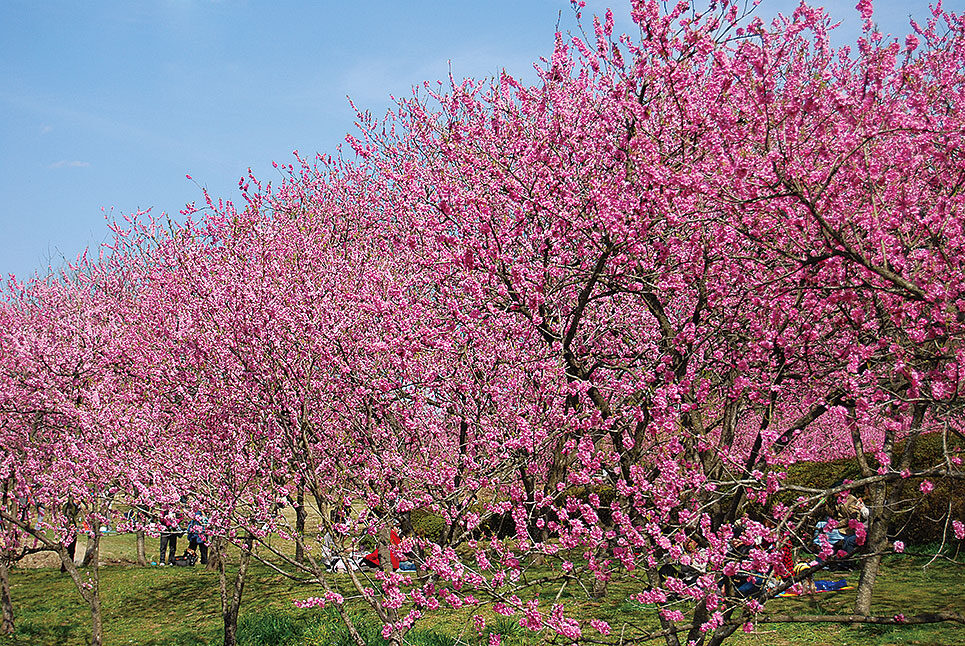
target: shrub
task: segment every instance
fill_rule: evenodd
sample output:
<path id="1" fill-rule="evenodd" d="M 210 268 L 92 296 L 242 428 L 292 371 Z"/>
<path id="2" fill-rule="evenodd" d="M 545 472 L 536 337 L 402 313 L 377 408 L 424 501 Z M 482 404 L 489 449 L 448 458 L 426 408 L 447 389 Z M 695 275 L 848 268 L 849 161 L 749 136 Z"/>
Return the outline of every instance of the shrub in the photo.
<path id="1" fill-rule="evenodd" d="M 410 514 L 410 519 L 415 535 L 437 541 L 442 533 L 448 530 L 448 526 L 442 516 L 424 508 L 413 509 Z"/>
<path id="2" fill-rule="evenodd" d="M 909 544 L 919 544 L 940 540 L 944 529 L 944 523 L 950 507 L 952 518 L 965 518 L 965 482 L 948 479 L 934 479 L 934 490 L 923 498 L 920 493 L 921 478 L 910 478 L 898 482 L 895 499 L 899 501 L 888 534 Z M 858 480 L 861 476 L 861 470 L 855 457 L 824 462 L 800 462 L 791 466 L 788 471 L 787 484 L 823 489 L 843 480 Z M 939 462 L 943 453 L 941 434 L 930 434 L 919 437 L 910 463 L 913 470 L 931 466 Z M 788 503 L 797 495 L 787 491 L 779 500 Z M 869 455 L 869 464 L 875 469 L 879 466 L 877 461 Z M 905 448 L 900 442 L 895 453 L 899 456 Z M 905 500 L 917 502 L 914 506 L 900 502 Z M 855 489 L 856 495 L 862 495 L 866 492 Z M 961 441 L 953 445 L 961 448 Z"/>

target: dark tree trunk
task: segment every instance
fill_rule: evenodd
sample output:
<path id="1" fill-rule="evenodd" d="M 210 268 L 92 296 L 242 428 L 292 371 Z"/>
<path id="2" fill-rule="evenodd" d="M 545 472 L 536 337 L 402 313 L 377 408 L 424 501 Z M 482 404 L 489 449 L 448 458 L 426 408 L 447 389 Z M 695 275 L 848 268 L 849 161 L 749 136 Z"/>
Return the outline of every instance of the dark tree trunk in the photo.
<path id="1" fill-rule="evenodd" d="M 875 486 L 870 507 L 869 528 L 866 541 L 866 545 L 869 555 L 864 560 L 861 571 L 854 609 L 854 614 L 870 616 L 872 598 L 875 584 L 880 565 L 882 552 L 886 550 L 888 546 L 887 532 L 891 517 L 889 502 L 887 496 L 887 484 L 882 483 Z"/>
<path id="2" fill-rule="evenodd" d="M 873 593 L 880 566 L 882 553 L 888 548 L 887 532 L 893 516 L 893 505 L 899 489 L 895 486 L 882 482 L 875 485 L 872 491 L 872 502 L 870 506 L 869 525 L 866 542 L 869 555 L 863 562 L 854 608 L 854 615 L 870 616 Z M 907 437 L 904 450 L 897 468 L 902 471 L 910 467 L 918 436 L 927 408 L 924 404 L 915 404 L 911 426 L 912 433 Z M 893 436 L 887 432 L 883 449 L 885 454 L 891 456 L 893 451 Z M 871 470 L 861 452 L 857 456 L 860 461 L 864 475 L 871 475 Z M 864 448 L 856 441 L 856 449 L 860 451 Z"/>
<path id="3" fill-rule="evenodd" d="M 208 571 L 216 571 L 220 572 L 223 567 L 223 560 L 224 540 L 218 537 L 209 537 L 210 543 L 209 556 L 207 566 Z"/>
<path id="4" fill-rule="evenodd" d="M 81 566 L 83 568 L 87 568 L 91 566 L 91 564 L 95 557 L 95 552 L 97 551 L 97 547 L 94 536 L 93 534 L 89 534 L 87 538 L 87 542 L 83 560 Z"/>
<path id="5" fill-rule="evenodd" d="M 224 637 L 223 646 L 237 646 L 237 623 L 246 575 L 250 564 L 253 545 L 253 538 L 249 535 L 245 540 L 241 550 L 239 561 L 239 568 L 232 587 L 229 592 L 223 561 L 220 554 L 218 559 L 219 563 L 218 567 L 224 629 Z"/>
<path id="6" fill-rule="evenodd" d="M 75 557 L 76 549 L 76 534 L 69 544 L 65 547 L 66 553 L 69 557 L 72 563 L 73 563 Z M 67 573 L 68 569 L 66 563 L 63 561 L 60 570 L 63 573 Z"/>
<path id="7" fill-rule="evenodd" d="M 14 631 L 14 617 L 12 600 L 10 595 L 9 572 L 9 563 L 6 561 L 0 561 L 0 604 L 2 604 L 2 624 L 0 624 L 0 634 L 11 635 Z"/>
<path id="8" fill-rule="evenodd" d="M 607 593 L 608 585 L 608 580 L 606 579 L 594 578 L 591 594 L 591 598 L 605 598 Z"/>
<path id="9" fill-rule="evenodd" d="M 304 480 L 300 480 L 297 488 L 296 499 L 297 504 L 295 509 L 296 513 L 296 531 L 300 536 L 304 536 L 306 517 L 306 513 L 304 505 L 305 491 Z M 295 561 L 299 564 L 305 564 L 304 546 L 302 541 L 296 541 Z"/>

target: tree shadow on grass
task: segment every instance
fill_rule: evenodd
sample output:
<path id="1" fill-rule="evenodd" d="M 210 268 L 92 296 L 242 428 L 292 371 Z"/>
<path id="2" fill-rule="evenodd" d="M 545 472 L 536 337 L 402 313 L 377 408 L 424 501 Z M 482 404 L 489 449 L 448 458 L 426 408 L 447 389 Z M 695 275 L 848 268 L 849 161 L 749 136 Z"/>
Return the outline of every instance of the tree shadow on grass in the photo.
<path id="1" fill-rule="evenodd" d="M 10 640 L 4 643 L 10 644 L 38 646 L 49 645 L 61 645 L 71 643 L 84 643 L 89 636 L 86 632 L 79 630 L 77 626 L 49 621 L 41 621 L 23 620 L 17 625 L 15 631 Z"/>
<path id="2" fill-rule="evenodd" d="M 142 646 L 211 646 L 222 643 L 222 634 L 220 631 L 204 634 L 197 631 L 189 630 L 184 630 L 175 633 L 166 635 L 162 638 L 155 640 L 144 642 Z"/>
<path id="3" fill-rule="evenodd" d="M 114 581 L 103 582 L 102 589 L 105 593 L 103 606 L 106 642 L 162 645 L 199 646 L 221 642 L 221 622 L 216 577 L 199 575 L 195 570 L 178 571 L 156 568 L 142 568 L 135 572 L 128 571 Z M 147 625 L 152 629 L 145 631 Z"/>

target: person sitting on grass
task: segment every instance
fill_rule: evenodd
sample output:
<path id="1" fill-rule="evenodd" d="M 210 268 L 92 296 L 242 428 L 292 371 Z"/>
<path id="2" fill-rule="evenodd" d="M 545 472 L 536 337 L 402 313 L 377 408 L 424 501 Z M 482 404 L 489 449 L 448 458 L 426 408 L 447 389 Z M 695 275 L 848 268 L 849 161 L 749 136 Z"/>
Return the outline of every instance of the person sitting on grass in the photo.
<path id="1" fill-rule="evenodd" d="M 397 551 L 393 548 L 401 544 L 401 540 L 394 528 L 390 530 L 390 546 L 389 550 L 392 569 L 398 569 L 400 565 L 400 560 Z M 378 551 L 378 547 L 376 550 L 362 558 L 359 563 L 359 567 L 380 568 L 381 565 Z"/>
<path id="2" fill-rule="evenodd" d="M 833 559 L 839 563 L 846 562 L 859 548 L 859 534 L 854 526 L 869 518 L 870 512 L 861 499 L 849 493 L 842 501 L 828 503 L 829 512 L 825 520 L 817 523 L 812 543 L 818 549 L 818 556 L 808 565 L 811 567 L 824 564 L 826 560 Z"/>
<path id="3" fill-rule="evenodd" d="M 813 576 L 813 572 L 809 571 L 813 566 L 806 562 L 801 562 L 794 566 L 794 570 L 793 571 L 795 576 L 807 573 L 806 576 L 797 584 L 798 588 L 798 594 L 813 594 L 817 592 Z"/>

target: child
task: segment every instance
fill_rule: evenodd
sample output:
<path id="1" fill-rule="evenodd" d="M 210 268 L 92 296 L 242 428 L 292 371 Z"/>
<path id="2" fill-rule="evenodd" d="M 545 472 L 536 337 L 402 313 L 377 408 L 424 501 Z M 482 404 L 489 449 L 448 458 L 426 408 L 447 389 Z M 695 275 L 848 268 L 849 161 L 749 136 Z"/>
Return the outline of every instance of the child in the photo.
<path id="1" fill-rule="evenodd" d="M 798 584 L 800 587 L 800 594 L 813 594 L 817 592 L 812 573 L 809 573 L 806 578 L 801 580 Z M 806 562 L 802 562 L 794 565 L 794 575 L 796 576 L 807 570 L 811 569 L 812 565 Z"/>

